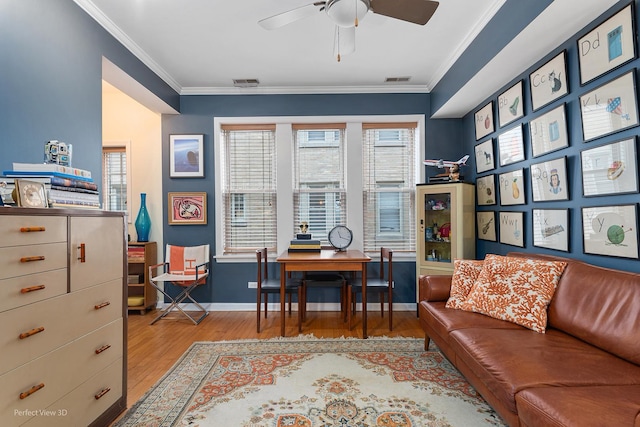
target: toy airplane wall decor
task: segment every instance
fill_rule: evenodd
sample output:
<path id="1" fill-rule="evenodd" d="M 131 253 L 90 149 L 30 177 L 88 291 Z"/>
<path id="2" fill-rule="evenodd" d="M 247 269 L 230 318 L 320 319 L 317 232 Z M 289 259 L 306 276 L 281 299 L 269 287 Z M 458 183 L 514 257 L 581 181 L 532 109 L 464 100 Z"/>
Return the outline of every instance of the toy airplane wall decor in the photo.
<path id="1" fill-rule="evenodd" d="M 424 165 L 436 167 L 441 168 L 449 168 L 455 165 L 461 166 L 466 165 L 466 161 L 467 161 L 470 155 L 465 155 L 457 161 L 449 161 L 440 159 L 438 160 L 423 160 Z"/>

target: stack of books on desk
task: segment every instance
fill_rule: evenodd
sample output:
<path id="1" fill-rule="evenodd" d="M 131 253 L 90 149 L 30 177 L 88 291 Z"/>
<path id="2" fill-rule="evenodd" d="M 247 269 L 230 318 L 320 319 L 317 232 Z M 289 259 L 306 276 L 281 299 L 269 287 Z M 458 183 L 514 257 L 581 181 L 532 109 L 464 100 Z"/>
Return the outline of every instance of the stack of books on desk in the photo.
<path id="1" fill-rule="evenodd" d="M 13 170 L 3 170 L 3 177 L 43 182 L 47 190 L 50 207 L 72 208 L 82 208 L 99 209 L 101 205 L 97 184 L 93 181 L 90 171 L 56 164 L 45 164 L 13 163 Z"/>
<path id="2" fill-rule="evenodd" d="M 321 244 L 320 240 L 308 239 L 299 239 L 297 238 L 290 241 L 290 245 L 288 251 L 289 252 L 321 252 Z"/>

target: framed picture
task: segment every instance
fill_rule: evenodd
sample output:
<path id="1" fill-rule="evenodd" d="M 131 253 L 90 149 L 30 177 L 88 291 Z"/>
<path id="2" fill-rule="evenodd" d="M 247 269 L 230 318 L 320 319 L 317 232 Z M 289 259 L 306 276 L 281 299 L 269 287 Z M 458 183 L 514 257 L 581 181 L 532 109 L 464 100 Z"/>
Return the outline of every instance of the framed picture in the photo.
<path id="1" fill-rule="evenodd" d="M 568 93 L 568 86 L 566 62 L 566 51 L 563 51 L 529 75 L 529 79 L 533 111 L 535 111 Z"/>
<path id="2" fill-rule="evenodd" d="M 477 173 L 482 173 L 494 169 L 495 165 L 493 143 L 493 139 L 488 139 L 474 147 L 476 163 L 476 167 Z"/>
<path id="3" fill-rule="evenodd" d="M 170 192 L 168 195 L 168 206 L 169 212 L 168 221 L 170 225 L 186 225 L 207 224 L 207 192 Z"/>
<path id="4" fill-rule="evenodd" d="M 545 113 L 534 119 L 529 123 L 532 152 L 533 157 L 537 157 L 550 152 L 556 151 L 569 146 L 566 116 L 566 108 L 565 103 Z"/>
<path id="5" fill-rule="evenodd" d="M 630 205 L 607 206 L 589 207 L 582 207 L 584 253 L 591 254 L 613 256 L 638 259 L 637 210 L 637 204 Z"/>
<path id="6" fill-rule="evenodd" d="M 500 203 L 502 206 L 515 205 L 521 205 L 525 204 L 523 168 L 518 170 L 505 173 L 499 175 Z"/>
<path id="7" fill-rule="evenodd" d="M 581 86 L 610 71 L 626 63 L 635 58 L 635 41 L 633 23 L 633 16 L 632 3 L 624 8 L 577 41 Z"/>
<path id="8" fill-rule="evenodd" d="M 523 132 L 522 125 L 518 125 L 504 132 L 498 136 L 498 146 L 500 166 L 503 166 L 521 161 L 525 159 L 523 137 Z"/>
<path id="9" fill-rule="evenodd" d="M 170 159 L 170 177 L 174 178 L 191 177 L 204 177 L 203 148 L 203 134 L 192 134 L 190 135 L 170 135 L 170 145 L 169 149 Z"/>
<path id="10" fill-rule="evenodd" d="M 477 229 L 478 239 L 484 240 L 495 241 L 497 240 L 496 234 L 495 215 L 495 211 L 486 211 L 482 212 L 476 212 L 477 220 Z"/>
<path id="11" fill-rule="evenodd" d="M 569 187 L 566 168 L 567 160 L 565 156 L 560 158 L 532 165 L 530 167 L 532 198 L 534 202 L 546 201 L 565 200 L 569 199 L 568 191 Z"/>
<path id="12" fill-rule="evenodd" d="M 500 224 L 499 227 L 500 243 L 521 247 L 524 247 L 524 233 L 523 229 L 524 223 L 524 212 L 503 212 L 505 211 L 499 213 L 499 220 Z"/>
<path id="13" fill-rule="evenodd" d="M 551 249 L 567 252 L 569 251 L 569 209 L 532 209 L 533 246 L 541 247 Z"/>
<path id="14" fill-rule="evenodd" d="M 475 114 L 475 126 L 476 140 L 479 140 L 490 133 L 494 132 L 493 105 L 493 101 L 491 101 L 478 111 Z"/>
<path id="15" fill-rule="evenodd" d="M 581 152 L 583 192 L 584 197 L 629 193 L 635 193 L 639 192 L 638 179 L 638 160 L 636 152 L 636 137 L 631 138 L 592 148 Z"/>
<path id="16" fill-rule="evenodd" d="M 498 202 L 496 201 L 495 180 L 495 174 L 485 176 L 476 179 L 476 185 L 477 205 L 494 205 Z"/>
<path id="17" fill-rule="evenodd" d="M 581 96 L 580 103 L 584 142 L 589 141 L 599 137 L 617 132 L 638 125 L 638 110 L 635 85 L 635 69 Z"/>
<path id="18" fill-rule="evenodd" d="M 498 96 L 498 107 L 499 125 L 502 127 L 524 116 L 523 103 L 523 86 L 522 79 L 509 89 Z"/>

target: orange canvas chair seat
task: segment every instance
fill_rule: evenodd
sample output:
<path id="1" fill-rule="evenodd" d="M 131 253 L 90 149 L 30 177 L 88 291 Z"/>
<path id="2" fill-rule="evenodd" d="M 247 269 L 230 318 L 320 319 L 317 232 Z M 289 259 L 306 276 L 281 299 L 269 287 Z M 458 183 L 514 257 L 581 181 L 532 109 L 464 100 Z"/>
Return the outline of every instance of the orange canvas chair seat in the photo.
<path id="1" fill-rule="evenodd" d="M 210 261 L 209 250 L 209 245 L 186 247 L 171 245 L 166 245 L 165 256 L 165 262 L 149 267 L 150 283 L 167 298 L 171 301 L 169 306 L 162 310 L 158 316 L 150 324 L 166 316 L 175 309 L 179 310 L 195 324 L 199 324 L 208 314 L 207 310 L 191 296 L 191 292 L 197 287 L 206 283 L 208 278 Z M 191 301 L 199 310 L 202 314 L 197 319 L 184 310 L 180 304 L 186 300 Z M 181 290 L 175 298 L 168 293 L 168 285 L 177 287 Z"/>

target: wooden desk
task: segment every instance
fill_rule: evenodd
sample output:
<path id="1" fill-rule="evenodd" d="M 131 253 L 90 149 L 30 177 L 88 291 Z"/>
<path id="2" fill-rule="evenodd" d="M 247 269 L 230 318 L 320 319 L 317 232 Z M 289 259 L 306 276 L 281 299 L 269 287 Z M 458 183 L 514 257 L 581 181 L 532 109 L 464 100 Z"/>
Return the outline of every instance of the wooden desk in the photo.
<path id="1" fill-rule="evenodd" d="M 333 250 L 323 250 L 320 252 L 284 252 L 276 260 L 280 265 L 281 288 L 280 289 L 281 313 L 281 335 L 285 337 L 285 280 L 289 272 L 328 271 L 350 271 L 361 272 L 362 276 L 363 338 L 367 338 L 366 265 L 372 259 L 358 250 L 348 250 L 340 252 Z"/>

